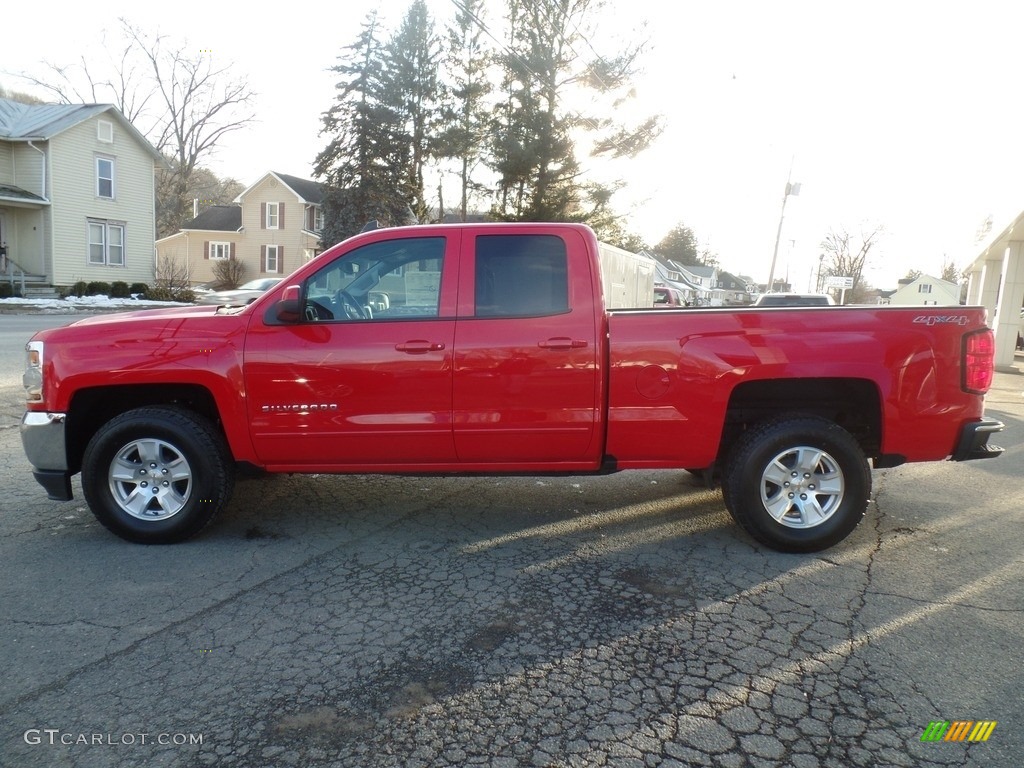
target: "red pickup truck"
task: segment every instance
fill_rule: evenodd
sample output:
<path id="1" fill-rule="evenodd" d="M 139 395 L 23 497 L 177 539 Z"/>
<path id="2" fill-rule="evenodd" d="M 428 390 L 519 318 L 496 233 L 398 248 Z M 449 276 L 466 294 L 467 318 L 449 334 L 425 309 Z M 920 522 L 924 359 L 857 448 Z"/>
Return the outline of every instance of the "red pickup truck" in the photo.
<path id="1" fill-rule="evenodd" d="M 168 308 L 95 317 L 38 333 L 27 345 L 27 408 L 20 433 L 36 478 L 55 501 L 72 499 L 70 476 L 80 471 L 85 499 L 102 525 L 131 542 L 168 543 L 194 536 L 229 501 L 238 465 L 289 473 L 596 473 L 629 469 L 682 468 L 721 482 L 727 510 L 753 538 L 782 551 L 815 551 L 837 544 L 859 524 L 871 492 L 871 469 L 918 461 L 978 459 L 1001 453 L 987 439 L 1003 425 L 984 416 L 983 402 L 993 374 L 993 337 L 980 307 L 709 309 L 606 309 L 595 233 L 579 224 L 492 224 L 406 227 L 371 231 L 342 242 L 305 264 L 261 298 L 246 306 Z"/>

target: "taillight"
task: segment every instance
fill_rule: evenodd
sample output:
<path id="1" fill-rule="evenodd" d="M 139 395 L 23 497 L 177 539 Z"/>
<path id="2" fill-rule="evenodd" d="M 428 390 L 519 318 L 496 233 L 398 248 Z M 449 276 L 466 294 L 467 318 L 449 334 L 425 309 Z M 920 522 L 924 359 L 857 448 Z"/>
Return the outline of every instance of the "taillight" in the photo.
<path id="1" fill-rule="evenodd" d="M 993 380 L 995 347 L 994 335 L 991 329 L 986 328 L 965 335 L 963 345 L 963 369 L 962 387 L 965 391 L 976 394 L 985 394 L 991 386 Z"/>

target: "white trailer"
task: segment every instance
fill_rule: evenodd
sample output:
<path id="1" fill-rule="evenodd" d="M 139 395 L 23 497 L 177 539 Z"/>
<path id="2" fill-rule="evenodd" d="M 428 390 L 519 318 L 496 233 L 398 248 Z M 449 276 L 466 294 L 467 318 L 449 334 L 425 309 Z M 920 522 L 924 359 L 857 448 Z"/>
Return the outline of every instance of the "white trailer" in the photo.
<path id="1" fill-rule="evenodd" d="M 599 256 L 603 281 L 606 309 L 639 308 L 652 308 L 654 304 L 654 286 L 656 263 L 651 257 L 633 253 L 609 244 L 599 243 Z"/>

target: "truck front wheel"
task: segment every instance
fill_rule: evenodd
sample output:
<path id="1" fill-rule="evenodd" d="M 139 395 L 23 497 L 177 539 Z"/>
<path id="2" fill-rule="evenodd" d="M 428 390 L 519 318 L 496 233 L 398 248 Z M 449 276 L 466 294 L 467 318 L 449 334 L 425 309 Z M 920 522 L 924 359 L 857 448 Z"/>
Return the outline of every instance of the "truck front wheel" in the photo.
<path id="1" fill-rule="evenodd" d="M 103 425 L 90 440 L 83 455 L 82 482 L 84 495 L 91 510 L 101 524 L 122 538 L 139 543 L 165 544 L 182 541 L 198 533 L 230 498 L 233 487 L 233 464 L 223 438 L 207 420 L 189 410 L 173 407 L 143 407 L 123 413 Z"/>
<path id="2" fill-rule="evenodd" d="M 752 537 L 774 549 L 786 552 L 813 552 L 831 547 L 849 535 L 863 518 L 871 491 L 871 473 L 862 450 L 850 433 L 826 419 L 809 416 L 788 416 L 766 422 L 745 432 L 732 449 L 723 477 L 723 495 L 730 514 Z"/>

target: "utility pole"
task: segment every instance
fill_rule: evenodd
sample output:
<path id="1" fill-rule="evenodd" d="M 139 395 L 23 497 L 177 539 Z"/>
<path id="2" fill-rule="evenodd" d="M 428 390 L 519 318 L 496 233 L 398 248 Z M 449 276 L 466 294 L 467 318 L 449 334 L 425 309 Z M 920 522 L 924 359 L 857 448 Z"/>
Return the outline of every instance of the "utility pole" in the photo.
<path id="1" fill-rule="evenodd" d="M 797 196 L 799 195 L 801 185 L 798 183 L 791 183 L 792 167 L 792 160 L 782 201 L 780 216 L 770 269 L 767 287 L 767 292 L 771 293 L 773 290 L 773 283 L 777 257 L 783 225 L 786 202 L 790 195 Z"/>

